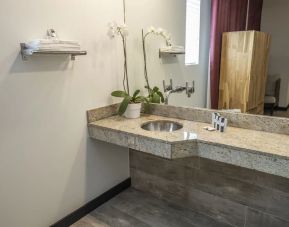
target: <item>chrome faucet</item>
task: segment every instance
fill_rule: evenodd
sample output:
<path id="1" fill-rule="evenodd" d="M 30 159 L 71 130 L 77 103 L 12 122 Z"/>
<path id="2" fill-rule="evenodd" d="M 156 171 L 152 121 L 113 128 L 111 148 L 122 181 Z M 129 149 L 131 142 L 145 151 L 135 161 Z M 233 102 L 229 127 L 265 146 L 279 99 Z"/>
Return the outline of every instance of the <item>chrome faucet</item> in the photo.
<path id="1" fill-rule="evenodd" d="M 190 83 L 186 82 L 186 93 L 189 99 L 190 96 L 191 98 L 191 93 L 192 95 L 195 91 L 195 84 L 193 80 L 192 85 L 193 86 L 189 86 L 189 84 Z"/>
<path id="2" fill-rule="evenodd" d="M 172 79 L 170 79 L 170 84 L 168 85 L 167 86 L 164 79 L 163 81 L 163 85 L 165 96 L 165 104 L 168 105 L 169 98 L 172 93 L 180 93 L 186 90 L 187 90 L 187 88 L 182 86 L 176 86 L 174 89 L 173 86 Z"/>

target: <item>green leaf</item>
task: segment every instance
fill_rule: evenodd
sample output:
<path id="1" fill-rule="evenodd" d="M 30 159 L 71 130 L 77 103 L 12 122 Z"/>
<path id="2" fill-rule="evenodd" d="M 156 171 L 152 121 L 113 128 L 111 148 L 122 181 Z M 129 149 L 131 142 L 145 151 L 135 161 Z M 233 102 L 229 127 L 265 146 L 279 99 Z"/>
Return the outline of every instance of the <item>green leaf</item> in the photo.
<path id="1" fill-rule="evenodd" d="M 154 92 L 158 92 L 159 90 L 159 88 L 155 86 L 153 89 Z"/>
<path id="2" fill-rule="evenodd" d="M 156 93 L 154 93 L 151 100 L 152 103 L 160 103 L 161 99 L 159 95 Z"/>
<path id="3" fill-rule="evenodd" d="M 139 88 L 138 90 L 135 91 L 133 95 L 133 99 L 135 99 L 140 92 Z"/>
<path id="4" fill-rule="evenodd" d="M 126 96 L 121 103 L 118 110 L 118 113 L 120 116 L 123 115 L 126 110 L 129 103 L 131 99 L 131 98 L 130 96 Z"/>
<path id="5" fill-rule="evenodd" d="M 125 97 L 129 95 L 124 91 L 122 91 L 116 90 L 118 91 L 113 91 L 111 94 L 111 96 L 118 97 Z"/>
<path id="6" fill-rule="evenodd" d="M 138 103 L 143 102 L 143 98 L 145 98 L 143 96 L 139 96 L 134 99 L 134 103 Z"/>
<path id="7" fill-rule="evenodd" d="M 157 93 L 159 96 L 161 100 L 161 103 L 164 103 L 164 97 L 162 92 L 158 91 Z"/>

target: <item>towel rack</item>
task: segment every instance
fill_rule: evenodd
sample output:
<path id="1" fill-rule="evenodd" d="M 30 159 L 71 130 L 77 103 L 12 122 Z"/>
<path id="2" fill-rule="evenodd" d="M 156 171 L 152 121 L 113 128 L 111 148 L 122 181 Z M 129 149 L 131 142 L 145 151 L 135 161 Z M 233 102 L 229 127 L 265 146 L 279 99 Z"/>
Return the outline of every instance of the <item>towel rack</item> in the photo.
<path id="1" fill-rule="evenodd" d="M 75 60 L 75 56 L 86 55 L 87 55 L 87 51 L 80 50 L 78 51 L 33 51 L 32 54 L 26 54 L 25 50 L 28 49 L 25 47 L 25 43 L 20 43 L 21 50 L 22 60 L 28 60 L 28 57 L 32 55 L 71 55 L 71 60 Z"/>
<path id="2" fill-rule="evenodd" d="M 177 51 L 169 50 L 162 48 L 160 48 L 159 51 L 159 58 L 166 57 L 166 56 L 170 56 L 177 57 L 175 56 L 179 55 L 185 54 L 185 51 Z"/>

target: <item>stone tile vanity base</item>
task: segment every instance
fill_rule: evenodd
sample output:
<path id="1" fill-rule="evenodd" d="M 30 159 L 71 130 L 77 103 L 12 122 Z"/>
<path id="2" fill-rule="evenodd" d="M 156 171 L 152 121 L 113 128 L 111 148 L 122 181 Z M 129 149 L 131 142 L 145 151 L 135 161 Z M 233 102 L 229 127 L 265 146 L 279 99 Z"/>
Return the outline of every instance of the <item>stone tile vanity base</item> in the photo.
<path id="1" fill-rule="evenodd" d="M 165 159 L 130 149 L 130 170 L 132 181 L 132 187 L 136 189 L 153 195 L 181 206 L 207 215 L 218 220 L 229 224 L 233 226 L 258 227 L 289 227 L 289 179 L 264 173 L 257 171 L 199 157 L 194 157 L 171 160 Z"/>
<path id="2" fill-rule="evenodd" d="M 89 134 L 91 138 L 130 148 L 130 170 L 133 188 L 145 192 L 183 207 L 209 216 L 221 222 L 232 226 L 259 227 L 289 227 L 289 119 L 232 113 L 217 111 L 229 119 L 229 127 L 226 133 L 210 133 L 202 129 L 210 123 L 212 110 L 197 108 L 176 107 L 163 105 L 150 105 L 150 114 L 143 114 L 140 119 L 128 120 L 116 115 L 118 104 L 87 111 Z M 182 123 L 184 128 L 168 134 L 162 133 L 146 132 L 140 128 L 142 123 L 152 120 L 164 120 L 164 118 Z M 196 134 L 197 138 L 188 136 L 186 135 Z"/>

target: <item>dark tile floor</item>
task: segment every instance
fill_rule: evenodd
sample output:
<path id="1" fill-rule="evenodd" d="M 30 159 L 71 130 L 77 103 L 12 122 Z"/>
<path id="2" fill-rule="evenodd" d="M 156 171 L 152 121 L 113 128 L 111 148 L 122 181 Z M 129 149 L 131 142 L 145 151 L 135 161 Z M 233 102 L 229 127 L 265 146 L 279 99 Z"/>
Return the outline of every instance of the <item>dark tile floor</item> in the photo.
<path id="1" fill-rule="evenodd" d="M 117 196 L 92 212 L 70 227 L 222 227 L 229 227 L 230 225 L 218 221 L 206 215 L 195 212 L 192 210 L 185 209 L 174 204 L 164 201 L 152 196 L 130 188 Z"/>
<path id="2" fill-rule="evenodd" d="M 274 111 L 274 112 L 273 116 L 280 117 L 282 117 L 289 118 L 289 109 L 286 111 Z"/>
<path id="3" fill-rule="evenodd" d="M 274 110 L 273 116 L 276 117 L 278 117 L 289 118 L 289 109 L 286 111 L 278 110 Z M 270 111 L 269 110 L 265 110 L 264 113 L 264 115 L 272 116 L 270 114 Z"/>

